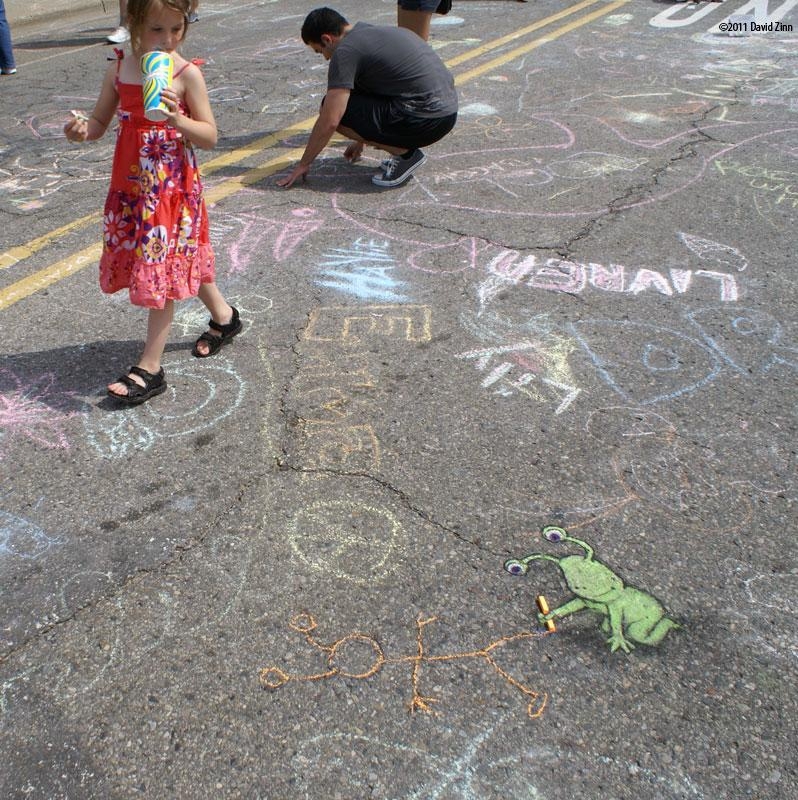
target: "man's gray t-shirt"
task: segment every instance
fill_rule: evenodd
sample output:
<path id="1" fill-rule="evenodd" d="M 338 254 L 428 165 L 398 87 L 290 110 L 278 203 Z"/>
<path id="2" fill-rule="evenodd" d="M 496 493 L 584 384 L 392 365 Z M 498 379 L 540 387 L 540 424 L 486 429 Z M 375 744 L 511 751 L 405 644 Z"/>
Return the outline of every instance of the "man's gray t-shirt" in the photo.
<path id="1" fill-rule="evenodd" d="M 336 48 L 330 60 L 328 76 L 328 89 L 345 88 L 357 94 L 392 98 L 403 113 L 424 118 L 439 118 L 449 116 L 457 111 L 458 101 L 452 75 L 439 57 L 426 42 L 409 30 L 397 27 L 379 26 L 358 22 L 345 35 Z"/>

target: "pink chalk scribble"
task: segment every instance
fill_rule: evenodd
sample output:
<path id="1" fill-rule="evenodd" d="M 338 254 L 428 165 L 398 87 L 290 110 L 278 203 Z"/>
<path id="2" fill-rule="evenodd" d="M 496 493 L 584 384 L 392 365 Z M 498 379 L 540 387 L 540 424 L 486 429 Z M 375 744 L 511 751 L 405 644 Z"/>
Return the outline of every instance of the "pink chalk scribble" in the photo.
<path id="1" fill-rule="evenodd" d="M 0 432 L 0 441 L 7 438 L 26 439 L 49 449 L 68 449 L 69 445 L 63 424 L 77 412 L 62 412 L 54 409 L 45 401 L 49 397 L 57 396 L 53 389 L 57 377 L 51 373 L 43 374 L 31 384 L 26 385 L 16 374 L 8 370 L 0 370 Z M 5 387 L 9 385 L 13 386 L 9 392 Z M 0 449 L 0 460 L 4 455 Z"/>
<path id="2" fill-rule="evenodd" d="M 312 208 L 293 209 L 287 219 L 276 219 L 262 215 L 257 211 L 237 216 L 236 220 L 241 226 L 241 231 L 229 249 L 231 265 L 230 274 L 245 273 L 253 259 L 261 259 L 267 247 L 271 246 L 271 255 L 278 262 L 283 261 L 290 257 L 301 242 L 311 235 L 323 225 L 323 221 Z"/>

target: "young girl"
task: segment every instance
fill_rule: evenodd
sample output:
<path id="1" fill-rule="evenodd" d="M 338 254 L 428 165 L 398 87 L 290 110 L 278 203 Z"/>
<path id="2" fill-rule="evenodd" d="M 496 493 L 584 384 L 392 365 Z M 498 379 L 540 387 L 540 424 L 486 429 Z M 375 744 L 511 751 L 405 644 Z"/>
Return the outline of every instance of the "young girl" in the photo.
<path id="1" fill-rule="evenodd" d="M 77 111 L 63 129 L 69 141 L 80 142 L 102 138 L 116 111 L 119 119 L 111 182 L 104 213 L 104 246 L 100 264 L 100 282 L 103 292 L 112 293 L 127 287 L 132 304 L 149 308 L 146 342 L 139 363 L 107 388 L 110 395 L 129 405 L 139 404 L 167 390 L 161 360 L 173 318 L 174 301 L 197 295 L 211 313 L 210 330 L 199 336 L 192 353 L 200 358 L 212 355 L 242 330 L 238 311 L 227 303 L 215 283 L 215 261 L 208 234 L 208 223 L 202 185 L 192 144 L 209 150 L 217 143 L 217 129 L 200 67 L 182 58 L 176 50 L 185 37 L 192 0 L 127 0 L 127 20 L 131 38 L 132 56 L 117 50 L 117 59 L 109 66 L 95 108 L 88 119 Z M 167 120 L 153 123 L 144 116 L 140 56 L 153 49 L 168 52 L 174 59 L 173 84 L 162 96 L 167 109 Z"/>

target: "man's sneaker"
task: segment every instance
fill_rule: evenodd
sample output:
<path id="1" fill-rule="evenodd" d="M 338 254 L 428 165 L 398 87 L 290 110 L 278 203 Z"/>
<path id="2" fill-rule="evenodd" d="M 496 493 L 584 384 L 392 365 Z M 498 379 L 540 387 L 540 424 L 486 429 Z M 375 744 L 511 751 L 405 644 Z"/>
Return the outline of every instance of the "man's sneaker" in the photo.
<path id="1" fill-rule="evenodd" d="M 130 40 L 130 34 L 127 28 L 123 26 L 120 26 L 105 38 L 108 42 L 114 44 L 122 44 Z"/>
<path id="2" fill-rule="evenodd" d="M 383 169 L 382 173 L 373 176 L 372 181 L 375 185 L 383 187 L 392 187 L 400 185 L 407 180 L 417 167 L 421 166 L 427 160 L 425 155 L 420 149 L 416 149 L 409 158 L 403 158 L 399 156 L 394 157 L 388 160 Z"/>
<path id="3" fill-rule="evenodd" d="M 13 75 L 17 73 L 17 68 L 15 67 L 5 67 L 1 69 L 0 70 L 0 74 L 5 75 Z"/>

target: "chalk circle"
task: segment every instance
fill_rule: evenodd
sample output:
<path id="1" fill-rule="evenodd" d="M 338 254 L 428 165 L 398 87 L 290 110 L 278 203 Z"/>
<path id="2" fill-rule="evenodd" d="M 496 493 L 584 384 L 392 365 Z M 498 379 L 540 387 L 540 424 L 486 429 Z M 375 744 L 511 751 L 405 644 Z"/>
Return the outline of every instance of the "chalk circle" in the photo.
<path id="1" fill-rule="evenodd" d="M 437 15 L 432 17 L 431 25 L 436 26 L 452 26 L 461 25 L 464 23 L 464 19 L 456 16 L 448 15 Z"/>
<path id="2" fill-rule="evenodd" d="M 214 363 L 206 364 L 204 359 L 192 359 L 188 362 L 172 361 L 163 364 L 170 385 L 160 403 L 147 403 L 137 407 L 128 414 L 89 415 L 85 420 L 91 445 L 104 457 L 121 458 L 134 451 L 148 449 L 161 439 L 188 436 L 216 425 L 234 413 L 242 404 L 246 389 L 245 382 L 228 361 L 216 355 Z"/>
<path id="3" fill-rule="evenodd" d="M 255 90 L 245 86 L 232 86 L 230 87 L 221 87 L 217 89 L 211 89 L 208 94 L 211 101 L 220 103 L 231 102 L 244 99 L 251 96 Z"/>
<path id="4" fill-rule="evenodd" d="M 390 511 L 347 501 L 320 501 L 298 512 L 290 524 L 288 536 L 290 545 L 299 559 L 314 569 L 360 585 L 367 585 L 383 579 L 393 570 L 398 550 L 404 543 L 404 530 L 397 518 Z"/>
<path id="5" fill-rule="evenodd" d="M 178 377 L 191 386 L 181 387 L 181 391 L 175 394 L 172 404 L 146 404 L 141 410 L 143 415 L 157 423 L 157 428 L 163 427 L 162 436 L 186 435 L 213 425 L 228 415 L 242 403 L 245 391 L 244 382 L 230 363 L 218 360 L 211 364 L 205 364 L 201 360 L 195 359 L 189 362 L 172 362 L 165 365 L 166 372 L 176 385 Z"/>
<path id="6" fill-rule="evenodd" d="M 268 667 L 260 670 L 259 675 L 259 681 L 265 688 L 274 689 L 280 688 L 290 681 L 290 676 L 282 670 L 276 667 Z"/>
<path id="7" fill-rule="evenodd" d="M 36 115 L 28 119 L 26 125 L 36 138 L 43 139 L 55 139 L 59 138 L 64 139 L 65 135 L 63 131 L 64 125 L 70 117 L 68 110 L 55 110 Z"/>
<path id="8" fill-rule="evenodd" d="M 331 670 L 341 677 L 359 679 L 369 678 L 379 672 L 386 660 L 383 650 L 376 640 L 363 634 L 353 633 L 334 643 L 331 648 L 327 663 Z M 371 650 L 371 665 L 357 672 L 352 671 L 339 666 L 335 662 L 339 658 L 341 649 L 353 643 L 364 644 Z"/>
<path id="9" fill-rule="evenodd" d="M 311 614 L 304 612 L 296 615 L 289 621 L 289 627 L 297 632 L 305 634 L 312 632 L 317 626 L 316 620 Z"/>

